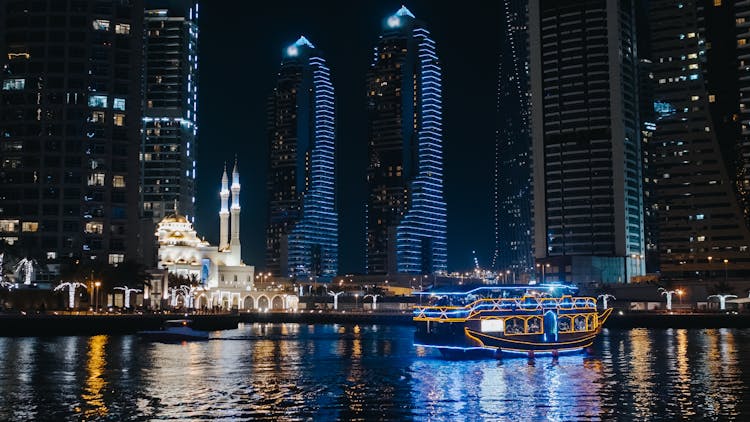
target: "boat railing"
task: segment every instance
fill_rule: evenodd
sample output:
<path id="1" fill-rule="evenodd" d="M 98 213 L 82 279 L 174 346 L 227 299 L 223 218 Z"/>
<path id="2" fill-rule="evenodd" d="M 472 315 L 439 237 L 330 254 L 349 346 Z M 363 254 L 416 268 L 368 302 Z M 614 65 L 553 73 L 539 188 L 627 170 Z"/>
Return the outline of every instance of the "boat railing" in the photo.
<path id="1" fill-rule="evenodd" d="M 464 320 L 478 315 L 483 312 L 493 312 L 498 311 L 503 312 L 522 311 L 526 312 L 538 310 L 542 311 L 551 309 L 572 310 L 596 310 L 596 299 L 591 297 L 572 297 L 567 295 L 557 298 L 526 296 L 519 298 L 487 298 L 479 299 L 465 306 L 414 306 L 414 321 L 427 320 L 456 321 Z"/>

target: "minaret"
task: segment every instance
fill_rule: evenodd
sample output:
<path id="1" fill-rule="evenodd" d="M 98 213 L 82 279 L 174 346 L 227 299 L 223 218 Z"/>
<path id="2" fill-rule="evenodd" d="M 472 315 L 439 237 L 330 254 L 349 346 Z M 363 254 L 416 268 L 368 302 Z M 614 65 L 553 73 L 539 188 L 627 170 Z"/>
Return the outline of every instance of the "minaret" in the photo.
<path id="1" fill-rule="evenodd" d="M 239 260 L 241 256 L 240 249 L 240 207 L 239 203 L 240 189 L 239 177 L 237 159 L 235 159 L 235 163 L 232 175 L 232 182 L 231 189 L 232 195 L 231 218 L 231 236 L 230 247 L 233 253 Z"/>
<path id="2" fill-rule="evenodd" d="M 226 162 L 225 164 L 222 178 L 220 195 L 221 201 L 221 207 L 219 215 L 220 217 L 220 238 L 219 251 L 225 250 L 228 246 L 229 222 L 229 217 L 228 202 L 229 198 L 228 179 L 226 168 Z"/>

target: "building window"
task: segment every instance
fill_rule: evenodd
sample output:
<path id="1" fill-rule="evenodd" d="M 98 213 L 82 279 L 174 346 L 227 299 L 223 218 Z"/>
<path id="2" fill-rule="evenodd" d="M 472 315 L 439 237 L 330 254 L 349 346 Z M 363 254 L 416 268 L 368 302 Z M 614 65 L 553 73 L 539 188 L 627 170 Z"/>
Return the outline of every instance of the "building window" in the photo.
<path id="1" fill-rule="evenodd" d="M 108 263 L 111 264 L 118 264 L 124 262 L 124 254 L 109 254 L 108 259 Z"/>
<path id="2" fill-rule="evenodd" d="M 87 222 L 84 230 L 86 233 L 95 234 L 102 234 L 103 232 L 103 223 L 99 222 Z"/>
<path id="3" fill-rule="evenodd" d="M 94 30 L 104 31 L 108 31 L 110 27 L 110 20 L 97 19 L 93 21 L 92 25 Z"/>
<path id="4" fill-rule="evenodd" d="M 23 222 L 22 225 L 22 231 L 25 232 L 36 232 L 38 231 L 39 223 L 37 222 Z"/>
<path id="5" fill-rule="evenodd" d="M 6 219 L 4 220 L 0 220 L 0 232 L 15 232 L 18 230 L 19 220 L 16 220 Z"/>
<path id="6" fill-rule="evenodd" d="M 714 94 L 710 94 L 708 97 L 710 103 L 714 103 L 716 99 L 716 98 Z"/>
<path id="7" fill-rule="evenodd" d="M 116 24 L 115 27 L 115 33 L 117 34 L 121 34 L 126 35 L 130 34 L 130 25 L 128 24 Z"/>
<path id="8" fill-rule="evenodd" d="M 13 78 L 9 79 L 6 79 L 3 81 L 2 90 L 23 90 L 25 87 L 25 79 L 21 78 Z"/>
<path id="9" fill-rule="evenodd" d="M 94 95 L 90 97 L 89 98 L 88 103 L 89 107 L 91 107 L 106 108 L 108 103 L 108 97 L 103 95 Z"/>
<path id="10" fill-rule="evenodd" d="M 714 6 L 716 6 L 717 7 L 722 5 L 722 0 L 714 0 L 713 2 Z"/>
<path id="11" fill-rule="evenodd" d="M 113 109 L 118 110 L 125 111 L 125 99 L 119 98 L 114 98 L 113 103 Z"/>
<path id="12" fill-rule="evenodd" d="M 701 235 L 702 236 L 697 236 L 697 241 L 700 242 L 704 242 L 706 238 L 705 236 Z"/>
<path id="13" fill-rule="evenodd" d="M 124 126 L 125 115 L 120 113 L 115 113 L 114 116 L 114 122 L 115 126 Z"/>
<path id="14" fill-rule="evenodd" d="M 746 40 L 744 39 L 738 39 L 737 42 L 738 45 L 741 46 L 746 44 Z"/>
<path id="15" fill-rule="evenodd" d="M 235 282 L 239 281 L 238 280 L 238 279 L 237 275 L 234 275 L 233 280 Z"/>
<path id="16" fill-rule="evenodd" d="M 57 252 L 52 251 L 48 251 L 46 254 L 46 256 L 48 260 L 52 260 L 57 259 Z"/>
<path id="17" fill-rule="evenodd" d="M 124 188 L 125 186 L 125 181 L 124 176 L 120 175 L 117 175 L 113 177 L 113 187 L 118 188 Z"/>
<path id="18" fill-rule="evenodd" d="M 104 186 L 105 177 L 105 173 L 93 173 L 89 175 L 88 182 L 88 186 Z"/>
<path id="19" fill-rule="evenodd" d="M 92 116 L 91 121 L 95 123 L 103 123 L 105 119 L 105 113 L 101 111 L 94 111 L 93 113 L 92 111 Z"/>

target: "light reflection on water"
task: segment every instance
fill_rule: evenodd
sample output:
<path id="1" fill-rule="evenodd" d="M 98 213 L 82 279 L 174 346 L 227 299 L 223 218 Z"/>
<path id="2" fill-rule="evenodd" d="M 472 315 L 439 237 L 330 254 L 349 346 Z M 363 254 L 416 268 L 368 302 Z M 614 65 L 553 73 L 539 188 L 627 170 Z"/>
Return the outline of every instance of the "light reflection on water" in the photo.
<path id="1" fill-rule="evenodd" d="M 41 338 L 0 338 L 0 420 L 178 420 L 211 419 L 237 420 L 260 419 L 319 420 L 423 419 L 438 420 L 589 420 L 608 419 L 637 420 L 686 418 L 739 419 L 750 417 L 750 375 L 741 365 L 750 358 L 750 330 L 606 330 L 595 344 L 591 355 L 562 356 L 558 358 L 448 361 L 428 350 L 413 348 L 411 327 L 331 325 L 256 324 L 242 326 L 237 330 L 212 333 L 212 341 L 176 344 L 149 343 L 133 336 L 109 336 Z"/>

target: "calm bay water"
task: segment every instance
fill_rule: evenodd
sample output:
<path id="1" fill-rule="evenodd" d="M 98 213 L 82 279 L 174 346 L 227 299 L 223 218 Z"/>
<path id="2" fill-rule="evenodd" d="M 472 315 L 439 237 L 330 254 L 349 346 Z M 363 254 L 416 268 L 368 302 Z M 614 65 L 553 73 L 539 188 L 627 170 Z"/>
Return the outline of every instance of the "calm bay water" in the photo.
<path id="1" fill-rule="evenodd" d="M 278 324 L 252 324 L 235 330 L 213 333 L 211 341 L 177 344 L 152 343 L 132 336 L 33 338 L 0 338 L 0 420 L 189 420 L 204 419 L 237 420 L 260 419 L 289 420 L 515 420 L 682 419 L 749 420 L 750 410 L 750 330 L 606 330 L 596 342 L 592 354 L 530 359 L 447 361 L 428 351 L 413 348 L 411 327 Z"/>

